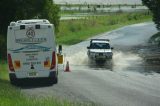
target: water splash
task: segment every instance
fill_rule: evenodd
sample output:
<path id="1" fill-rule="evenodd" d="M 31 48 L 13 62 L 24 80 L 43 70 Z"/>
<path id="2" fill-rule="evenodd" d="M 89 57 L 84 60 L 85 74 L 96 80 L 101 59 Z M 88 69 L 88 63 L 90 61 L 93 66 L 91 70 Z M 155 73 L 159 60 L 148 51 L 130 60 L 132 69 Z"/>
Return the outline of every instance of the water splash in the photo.
<path id="1" fill-rule="evenodd" d="M 142 63 L 142 59 L 138 54 L 134 54 L 129 52 L 125 52 L 117 51 L 114 53 L 113 59 L 114 63 L 114 66 L 119 68 L 120 69 L 124 69 L 124 68 L 136 66 L 137 64 L 141 64 Z"/>

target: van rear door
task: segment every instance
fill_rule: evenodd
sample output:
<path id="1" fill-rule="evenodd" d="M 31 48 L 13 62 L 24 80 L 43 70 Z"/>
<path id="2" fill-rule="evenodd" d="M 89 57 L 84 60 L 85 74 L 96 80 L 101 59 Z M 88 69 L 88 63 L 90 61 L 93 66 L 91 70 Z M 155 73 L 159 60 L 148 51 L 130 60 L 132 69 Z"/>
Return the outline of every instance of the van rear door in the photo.
<path id="1" fill-rule="evenodd" d="M 10 47 L 12 54 L 13 65 L 15 69 L 15 71 L 28 71 L 32 69 L 36 70 L 37 71 L 41 71 L 50 70 L 51 67 L 53 54 L 56 53 L 56 46 L 54 41 L 55 41 L 53 33 L 53 29 L 52 25 L 19 25 L 21 26 L 16 26 L 13 31 L 14 41 L 10 46 Z M 55 58 L 56 60 L 56 57 Z"/>

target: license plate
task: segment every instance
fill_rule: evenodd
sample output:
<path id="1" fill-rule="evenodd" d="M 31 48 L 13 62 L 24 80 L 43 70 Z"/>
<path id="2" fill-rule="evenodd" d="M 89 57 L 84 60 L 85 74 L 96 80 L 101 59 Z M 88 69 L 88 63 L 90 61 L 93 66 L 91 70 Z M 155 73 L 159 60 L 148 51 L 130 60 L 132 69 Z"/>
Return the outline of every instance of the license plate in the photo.
<path id="1" fill-rule="evenodd" d="M 28 73 L 29 77 L 33 77 L 37 76 L 37 72 L 30 72 Z"/>

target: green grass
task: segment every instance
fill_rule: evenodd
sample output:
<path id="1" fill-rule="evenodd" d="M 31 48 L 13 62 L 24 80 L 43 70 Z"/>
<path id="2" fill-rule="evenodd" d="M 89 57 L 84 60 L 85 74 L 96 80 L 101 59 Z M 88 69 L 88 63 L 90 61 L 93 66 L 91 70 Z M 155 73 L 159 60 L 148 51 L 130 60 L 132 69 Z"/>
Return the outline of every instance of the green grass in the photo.
<path id="1" fill-rule="evenodd" d="M 146 13 L 121 13 L 117 14 L 113 14 L 105 16 L 93 16 L 87 17 L 84 19 L 77 20 L 73 20 L 61 21 L 60 24 L 59 28 L 59 32 L 56 37 L 57 39 L 58 44 L 71 45 L 77 43 L 78 43 L 96 35 L 101 33 L 113 30 L 120 27 L 128 25 L 142 22 L 151 21 L 151 15 L 147 15 Z"/>
<path id="2" fill-rule="evenodd" d="M 21 92 L 21 89 L 17 87 L 11 85 L 8 78 L 7 65 L 5 62 L 0 61 L 0 106 L 91 106 L 92 104 L 85 103 L 71 102 L 70 102 L 66 100 L 61 100 L 54 97 L 47 97 L 47 94 L 46 97 L 27 96 Z"/>
<path id="3" fill-rule="evenodd" d="M 0 106 L 76 106 L 76 105 L 80 106 L 82 104 L 74 103 L 76 104 L 67 101 L 63 101 L 56 99 L 53 97 L 47 97 L 39 98 L 31 96 L 26 96 L 21 93 L 19 88 L 14 87 L 10 85 L 8 81 L 0 80 L 0 85 L 1 83 L 0 90 Z"/>
<path id="4" fill-rule="evenodd" d="M 10 79 L 8 78 L 7 65 L 5 61 L 0 61 L 0 79 L 6 80 Z"/>
<path id="5" fill-rule="evenodd" d="M 81 103 L 74 103 L 62 100 L 59 100 L 53 97 L 42 97 L 40 98 L 32 96 L 26 96 L 23 94 L 21 92 L 19 88 L 11 86 L 8 81 L 4 80 L 0 80 L 0 106 L 81 106 L 85 104 Z"/>

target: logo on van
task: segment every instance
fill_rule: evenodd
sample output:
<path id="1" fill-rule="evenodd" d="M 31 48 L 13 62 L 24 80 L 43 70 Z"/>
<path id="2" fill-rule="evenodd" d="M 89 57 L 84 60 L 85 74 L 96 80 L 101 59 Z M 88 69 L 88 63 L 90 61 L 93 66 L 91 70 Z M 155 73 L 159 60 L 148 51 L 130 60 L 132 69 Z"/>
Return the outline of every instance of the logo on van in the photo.
<path id="1" fill-rule="evenodd" d="M 33 28 L 34 27 L 29 27 L 26 32 L 27 37 L 30 38 L 34 38 L 35 36 L 35 32 Z"/>

